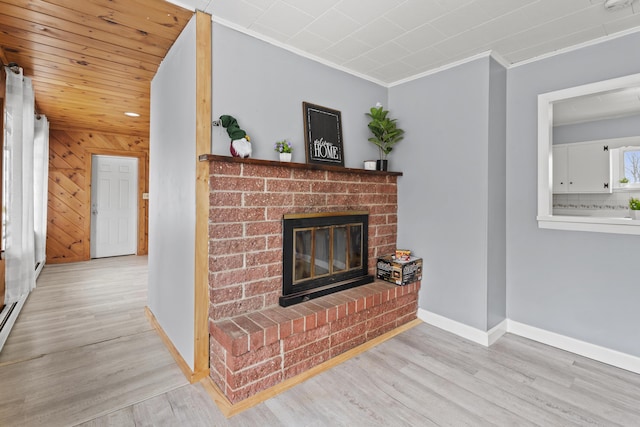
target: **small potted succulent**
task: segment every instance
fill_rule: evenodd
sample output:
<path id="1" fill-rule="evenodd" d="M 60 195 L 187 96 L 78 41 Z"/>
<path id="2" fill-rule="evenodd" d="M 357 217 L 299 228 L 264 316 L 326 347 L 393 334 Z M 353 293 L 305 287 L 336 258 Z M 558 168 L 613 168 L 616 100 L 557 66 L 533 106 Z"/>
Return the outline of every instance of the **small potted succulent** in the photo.
<path id="1" fill-rule="evenodd" d="M 632 197 L 629 200 L 629 205 L 631 219 L 640 220 L 640 199 Z"/>
<path id="2" fill-rule="evenodd" d="M 374 136 L 368 139 L 368 140 L 377 146 L 379 150 L 380 158 L 377 162 L 377 170 L 387 170 L 388 161 L 387 156 L 392 150 L 394 145 L 404 138 L 404 130 L 397 127 L 396 120 L 388 117 L 389 111 L 384 109 L 381 103 L 377 103 L 376 106 L 371 108 L 369 113 L 365 113 L 371 120 L 368 125 L 369 129 Z"/>
<path id="3" fill-rule="evenodd" d="M 620 186 L 621 187 L 626 187 L 629 182 L 629 180 L 625 177 L 624 177 L 619 180 Z"/>
<path id="4" fill-rule="evenodd" d="M 286 140 L 278 141 L 274 144 L 274 151 L 278 152 L 280 161 L 285 162 L 291 162 L 293 148 L 290 142 Z"/>

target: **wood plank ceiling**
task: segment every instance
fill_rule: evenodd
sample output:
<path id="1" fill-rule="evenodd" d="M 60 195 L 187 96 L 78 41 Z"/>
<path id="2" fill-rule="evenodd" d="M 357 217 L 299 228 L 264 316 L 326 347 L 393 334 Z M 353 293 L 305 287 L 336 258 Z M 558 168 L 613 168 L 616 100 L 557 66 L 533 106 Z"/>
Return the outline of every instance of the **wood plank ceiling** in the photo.
<path id="1" fill-rule="evenodd" d="M 13 61 L 23 68 L 25 75 L 32 78 L 35 92 L 37 112 L 47 115 L 52 129 L 75 129 L 143 136 L 149 135 L 149 112 L 150 82 L 166 53 L 191 17 L 193 12 L 161 0 L 0 0 L 0 58 L 5 65 Z M 124 112 L 134 112 L 140 114 L 138 118 L 125 117 Z"/>

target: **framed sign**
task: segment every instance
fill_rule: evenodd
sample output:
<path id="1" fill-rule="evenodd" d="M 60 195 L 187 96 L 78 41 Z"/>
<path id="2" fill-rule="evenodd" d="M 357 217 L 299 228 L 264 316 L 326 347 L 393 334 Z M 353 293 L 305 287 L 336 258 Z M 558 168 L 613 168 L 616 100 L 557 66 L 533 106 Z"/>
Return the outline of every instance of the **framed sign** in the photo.
<path id="1" fill-rule="evenodd" d="M 341 115 L 340 111 L 335 110 L 304 102 L 303 103 L 306 163 L 338 165 L 344 166 L 344 159 L 341 120 Z"/>

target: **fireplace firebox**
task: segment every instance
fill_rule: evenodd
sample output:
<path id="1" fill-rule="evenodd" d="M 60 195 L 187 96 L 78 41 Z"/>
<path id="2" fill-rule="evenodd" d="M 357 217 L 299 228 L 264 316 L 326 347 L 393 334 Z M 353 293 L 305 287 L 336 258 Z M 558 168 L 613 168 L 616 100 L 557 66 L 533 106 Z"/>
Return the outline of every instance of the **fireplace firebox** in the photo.
<path id="1" fill-rule="evenodd" d="M 283 291 L 278 303 L 284 307 L 342 290 L 370 283 L 375 279 L 368 272 L 368 212 L 357 211 L 305 214 L 288 214 L 283 217 Z"/>

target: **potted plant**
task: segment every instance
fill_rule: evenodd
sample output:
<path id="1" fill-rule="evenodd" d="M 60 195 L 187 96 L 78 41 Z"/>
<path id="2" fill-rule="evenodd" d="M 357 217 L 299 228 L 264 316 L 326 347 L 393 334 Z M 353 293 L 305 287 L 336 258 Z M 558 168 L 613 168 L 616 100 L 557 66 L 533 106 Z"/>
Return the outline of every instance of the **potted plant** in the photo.
<path id="1" fill-rule="evenodd" d="M 620 186 L 621 187 L 626 187 L 629 182 L 629 180 L 625 177 L 624 177 L 619 180 Z"/>
<path id="2" fill-rule="evenodd" d="M 629 201 L 630 215 L 632 219 L 640 220 L 640 199 L 632 197 L 631 197 Z"/>
<path id="3" fill-rule="evenodd" d="M 377 146 L 379 150 L 380 158 L 377 162 L 377 170 L 387 170 L 388 161 L 387 156 L 392 150 L 394 145 L 404 138 L 404 130 L 397 127 L 396 120 L 388 117 L 389 111 L 384 109 L 381 103 L 377 103 L 376 106 L 371 108 L 369 113 L 365 113 L 371 120 L 368 125 L 368 127 L 374 136 L 368 139 Z"/>
<path id="4" fill-rule="evenodd" d="M 290 142 L 286 140 L 278 141 L 274 144 L 274 151 L 278 152 L 280 161 L 285 162 L 290 162 L 291 160 L 293 148 Z"/>

